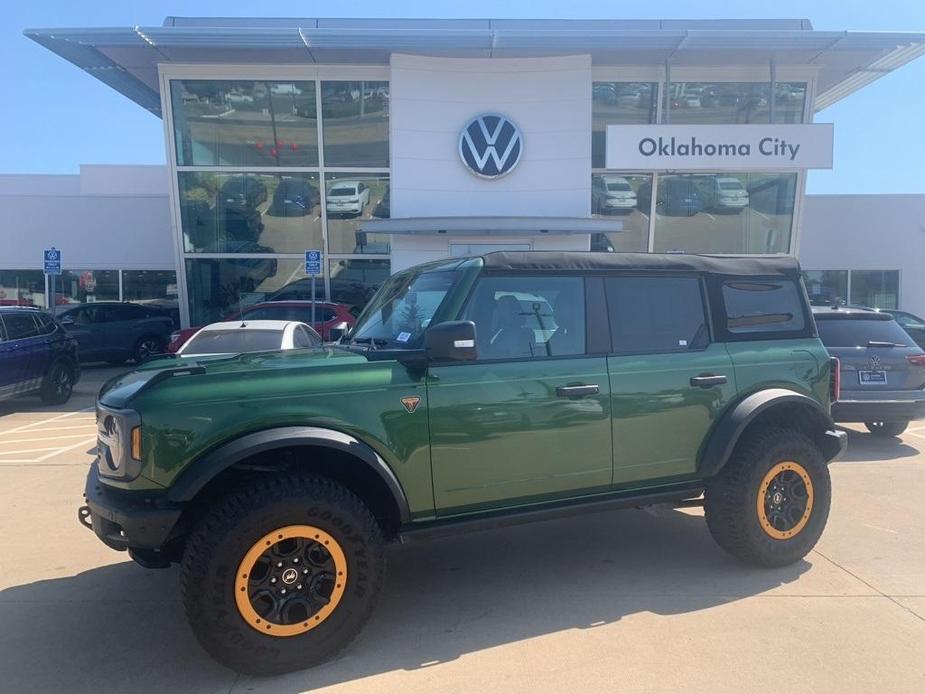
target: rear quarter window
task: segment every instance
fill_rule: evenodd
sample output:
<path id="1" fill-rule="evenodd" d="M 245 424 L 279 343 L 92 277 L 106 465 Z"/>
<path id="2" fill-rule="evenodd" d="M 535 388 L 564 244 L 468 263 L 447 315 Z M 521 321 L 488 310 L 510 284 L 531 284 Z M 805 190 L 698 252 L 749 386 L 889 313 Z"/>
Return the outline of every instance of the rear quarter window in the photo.
<path id="1" fill-rule="evenodd" d="M 812 334 L 812 326 L 807 317 L 802 288 L 796 279 L 728 279 L 723 281 L 721 294 L 724 312 L 725 330 L 731 338 L 750 339 L 808 336 Z"/>

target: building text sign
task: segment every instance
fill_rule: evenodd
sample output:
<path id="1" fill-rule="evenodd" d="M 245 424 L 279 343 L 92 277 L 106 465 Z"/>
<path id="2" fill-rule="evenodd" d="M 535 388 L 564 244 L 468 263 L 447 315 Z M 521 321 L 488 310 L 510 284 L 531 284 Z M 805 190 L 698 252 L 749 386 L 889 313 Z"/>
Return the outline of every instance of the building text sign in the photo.
<path id="1" fill-rule="evenodd" d="M 733 170 L 822 169 L 833 168 L 833 124 L 819 124 L 663 125 L 607 125 L 605 168 L 628 170 Z"/>

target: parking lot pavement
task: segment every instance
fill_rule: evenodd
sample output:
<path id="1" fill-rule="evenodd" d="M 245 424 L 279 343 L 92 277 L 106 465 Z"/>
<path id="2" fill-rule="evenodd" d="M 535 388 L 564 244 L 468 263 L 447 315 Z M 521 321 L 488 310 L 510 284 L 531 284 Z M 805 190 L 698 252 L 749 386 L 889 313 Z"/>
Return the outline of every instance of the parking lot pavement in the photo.
<path id="1" fill-rule="evenodd" d="M 91 370 L 69 410 L 44 411 L 23 401 L 21 412 L 6 404 L 0 414 L 0 441 L 48 437 L 49 441 L 25 441 L 41 461 L 0 463 L 0 665 L 4 692 L 70 691 L 292 692 L 315 689 L 342 692 L 598 692 L 629 691 L 753 692 L 784 689 L 809 692 L 919 692 L 925 687 L 925 423 L 885 442 L 852 428 L 847 457 L 831 466 L 834 495 L 829 525 L 816 550 L 796 566 L 761 571 L 736 564 L 713 544 L 698 509 L 610 512 L 390 548 L 390 575 L 383 597 L 367 628 L 337 661 L 313 670 L 273 679 L 242 678 L 213 663 L 199 648 L 186 626 L 179 600 L 178 570 L 145 570 L 106 548 L 76 522 L 76 511 L 92 449 L 83 438 L 53 440 L 56 431 L 82 434 L 89 410 L 88 392 L 116 370 Z M 33 453 L 11 453 L 22 461 Z"/>

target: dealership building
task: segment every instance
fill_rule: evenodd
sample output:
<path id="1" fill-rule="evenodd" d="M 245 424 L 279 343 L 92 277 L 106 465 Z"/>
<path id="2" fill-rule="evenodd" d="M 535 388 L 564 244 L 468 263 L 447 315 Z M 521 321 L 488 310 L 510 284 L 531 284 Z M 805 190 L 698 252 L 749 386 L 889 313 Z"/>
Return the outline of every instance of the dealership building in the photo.
<path id="1" fill-rule="evenodd" d="M 107 167 L 85 167 L 77 177 L 18 177 L 1 194 L 66 198 L 92 218 L 107 204 L 128 206 L 112 219 L 84 227 L 78 214 L 71 215 L 76 232 L 32 242 L 29 220 L 21 220 L 28 243 L 18 245 L 0 261 L 0 286 L 9 295 L 13 274 L 37 268 L 36 249 L 56 239 L 70 275 L 60 284 L 70 301 L 109 298 L 176 301 L 184 324 L 213 321 L 244 302 L 308 296 L 304 252 L 321 249 L 325 261 L 316 292 L 340 303 L 361 304 L 389 273 L 422 261 L 495 249 L 580 250 L 798 255 L 809 270 L 811 292 L 925 311 L 925 285 L 909 263 L 909 245 L 873 260 L 859 235 L 828 233 L 830 213 L 852 225 L 851 201 L 804 195 L 808 170 L 832 167 L 833 124 L 814 123 L 814 114 L 925 52 L 925 34 L 815 31 L 807 20 L 750 21 L 271 19 L 169 18 L 159 27 L 27 30 L 29 36 L 163 119 L 168 166 L 111 174 L 108 185 L 98 180 Z M 922 251 L 924 206 L 919 196 L 905 196 L 902 238 Z M 827 256 L 832 244 L 857 244 L 856 251 Z M 31 293 L 44 296 L 44 278 L 33 276 Z M 885 196 L 857 205 L 891 204 Z M 880 249 L 888 232 L 879 227 Z"/>

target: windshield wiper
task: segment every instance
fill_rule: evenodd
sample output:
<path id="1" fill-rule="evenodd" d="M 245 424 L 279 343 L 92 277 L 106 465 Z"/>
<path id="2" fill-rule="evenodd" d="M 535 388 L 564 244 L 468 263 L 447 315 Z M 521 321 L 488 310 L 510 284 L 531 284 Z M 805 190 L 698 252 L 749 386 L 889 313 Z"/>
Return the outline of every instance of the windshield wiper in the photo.
<path id="1" fill-rule="evenodd" d="M 894 347 L 905 347 L 906 345 L 901 343 L 897 343 L 886 341 L 874 341 L 872 340 L 867 342 L 867 347 L 893 348 Z"/>

